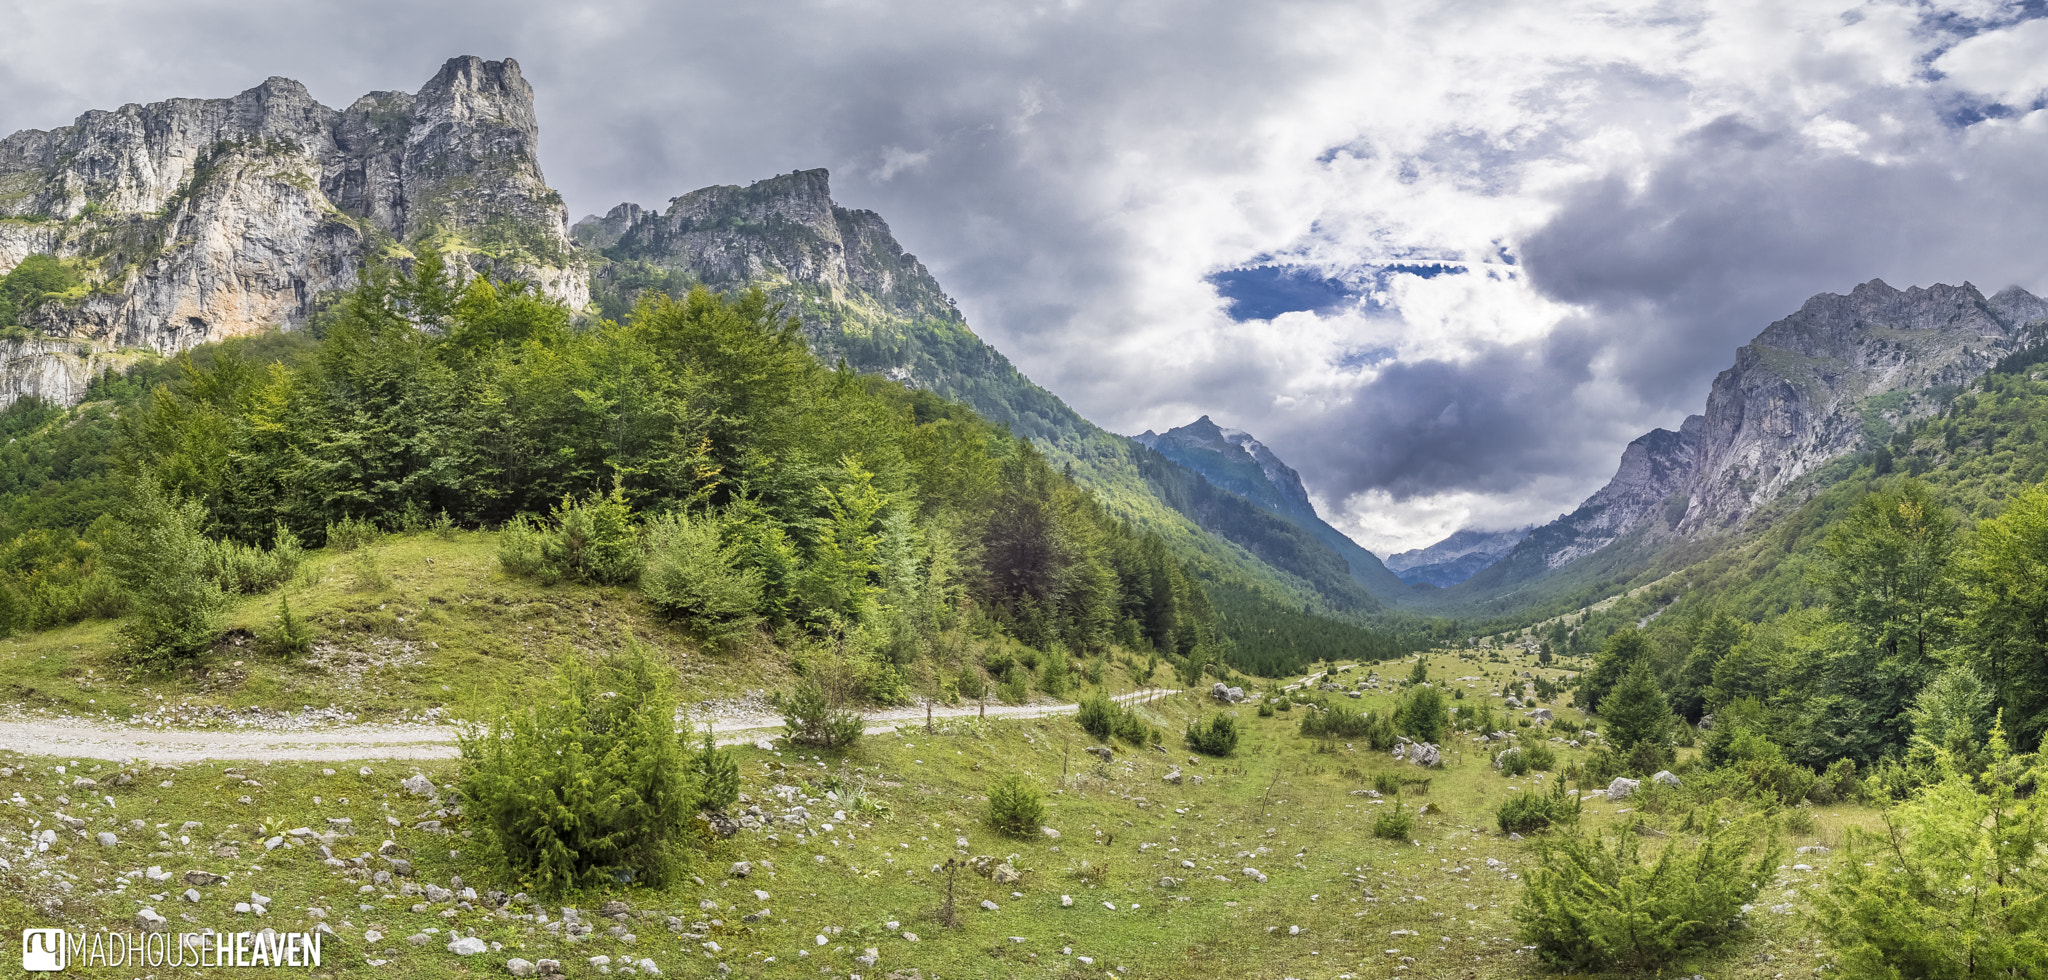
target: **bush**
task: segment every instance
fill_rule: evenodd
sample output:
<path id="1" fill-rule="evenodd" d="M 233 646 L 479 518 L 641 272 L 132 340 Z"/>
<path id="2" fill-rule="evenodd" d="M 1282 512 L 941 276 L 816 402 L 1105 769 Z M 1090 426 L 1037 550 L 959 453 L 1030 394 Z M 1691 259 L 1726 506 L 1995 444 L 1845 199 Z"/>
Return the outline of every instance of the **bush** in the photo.
<path id="1" fill-rule="evenodd" d="M 547 893 L 633 882 L 662 887 L 682 865 L 686 841 L 701 800 L 700 776 L 692 768 L 692 754 L 674 728 L 675 702 L 663 670 L 635 643 L 625 654 L 606 657 L 592 671 L 570 654 L 552 682 L 526 699 L 524 707 L 506 711 L 462 734 L 460 779 L 466 817 L 484 862 L 527 889 Z"/>
<path id="2" fill-rule="evenodd" d="M 1553 782 L 1549 794 L 1526 791 L 1503 802 L 1496 812 L 1497 822 L 1503 832 L 1527 834 L 1546 829 L 1554 825 L 1574 826 L 1583 812 L 1580 799 L 1566 792 L 1563 780 Z"/>
<path id="3" fill-rule="evenodd" d="M 970 664 L 963 664 L 957 680 L 957 688 L 962 698 L 970 700 L 978 700 L 985 696 L 987 688 L 986 682 L 981 673 Z"/>
<path id="4" fill-rule="evenodd" d="M 1377 838 L 1396 841 L 1407 841 L 1412 839 L 1414 824 L 1413 814 L 1408 812 L 1397 796 L 1395 806 L 1391 809 L 1381 809 L 1375 816 L 1372 828 L 1372 835 Z"/>
<path id="5" fill-rule="evenodd" d="M 722 811 L 737 803 L 740 793 L 741 779 L 737 762 L 730 751 L 718 747 L 712 733 L 707 729 L 692 764 L 698 779 L 697 807 L 704 811 Z"/>
<path id="6" fill-rule="evenodd" d="M 1257 717 L 1266 718 L 1274 717 L 1276 712 L 1275 707 L 1271 702 L 1262 701 L 1257 708 Z"/>
<path id="7" fill-rule="evenodd" d="M 375 525 L 367 520 L 346 515 L 340 523 L 329 522 L 326 528 L 325 539 L 328 547 L 338 551 L 350 551 L 373 544 L 381 533 Z"/>
<path id="8" fill-rule="evenodd" d="M 639 576 L 642 566 L 640 542 L 621 491 L 616 488 L 608 496 L 594 492 L 580 501 L 567 495 L 554 510 L 552 523 L 539 522 L 522 515 L 507 524 L 500 536 L 499 562 L 509 574 L 535 578 L 548 586 L 563 579 L 596 584 L 623 584 Z"/>
<path id="9" fill-rule="evenodd" d="M 1120 733 L 1125 727 L 1123 718 L 1130 710 L 1118 703 L 1104 691 L 1098 690 L 1091 695 L 1082 699 L 1075 717 L 1081 727 L 1098 740 L 1106 742 Z M 1143 742 L 1142 734 L 1135 741 Z"/>
<path id="10" fill-rule="evenodd" d="M 1527 775 L 1531 770 L 1529 753 L 1520 747 L 1507 749 L 1498 756 L 1498 764 L 1503 775 L 1510 777 L 1518 777 Z"/>
<path id="11" fill-rule="evenodd" d="M 297 574 L 304 560 L 304 551 L 295 535 L 280 523 L 275 528 L 272 549 L 266 550 L 232 541 L 208 541 L 207 574 L 224 593 L 251 595 L 263 593 L 292 580 Z"/>
<path id="12" fill-rule="evenodd" d="M 1396 741 L 1397 733 L 1391 719 L 1366 711 L 1362 712 L 1341 704 L 1334 704 L 1323 710 L 1311 710 L 1305 713 L 1298 730 L 1303 737 L 1330 739 L 1357 739 L 1365 741 L 1375 751 L 1390 751 Z"/>
<path id="13" fill-rule="evenodd" d="M 1427 685 L 1416 688 L 1398 713 L 1400 732 L 1418 741 L 1428 743 L 1439 743 L 1447 726 L 1448 712 L 1447 700 L 1439 689 Z"/>
<path id="14" fill-rule="evenodd" d="M 988 790 L 987 824 L 999 832 L 1012 837 L 1027 838 L 1037 835 L 1044 823 L 1044 808 L 1040 792 L 1036 785 L 1018 774 L 1007 774 L 996 779 Z"/>
<path id="15" fill-rule="evenodd" d="M 1218 712 L 1205 727 L 1197 720 L 1191 720 L 1184 736 L 1187 747 L 1193 751 L 1216 757 L 1227 757 L 1234 753 L 1239 740 L 1239 731 L 1235 715 Z"/>
<path id="16" fill-rule="evenodd" d="M 1039 687 L 1046 695 L 1056 698 L 1065 697 L 1070 669 L 1068 655 L 1062 650 L 1053 650 L 1046 655 L 1039 679 Z"/>
<path id="17" fill-rule="evenodd" d="M 1772 875 L 1780 855 L 1768 845 L 1753 862 L 1743 859 L 1764 837 L 1761 820 L 1754 816 L 1721 824 L 1716 818 L 1703 821 L 1709 832 L 1695 844 L 1672 839 L 1650 864 L 1643 862 L 1640 837 L 1627 829 L 1614 839 L 1561 835 L 1542 837 L 1537 865 L 1528 876 L 1515 915 L 1520 940 L 1534 946 L 1540 958 L 1553 967 L 1574 970 L 1615 970 L 1650 974 L 1683 955 L 1716 945 L 1729 934 L 1743 907 Z"/>
<path id="18" fill-rule="evenodd" d="M 1291 698 L 1287 698 L 1283 697 L 1275 706 L 1277 711 L 1283 713 L 1290 712 L 1294 704 Z"/>
<path id="19" fill-rule="evenodd" d="M 296 616 L 290 608 L 287 595 L 280 595 L 278 613 L 274 620 L 273 630 L 269 639 L 282 656 L 289 657 L 302 656 L 311 651 L 312 633 L 303 620 Z"/>
<path id="20" fill-rule="evenodd" d="M 753 631 L 760 622 L 761 591 L 758 571 L 740 567 L 736 547 L 723 544 L 716 523 L 675 512 L 657 517 L 647 524 L 647 561 L 639 585 L 649 604 L 663 616 L 682 621 L 705 639 L 724 642 Z"/>
<path id="21" fill-rule="evenodd" d="M 1373 788 L 1384 795 L 1394 796 L 1399 795 L 1401 784 L 1400 777 L 1392 773 L 1378 773 L 1373 776 Z"/>
<path id="22" fill-rule="evenodd" d="M 1533 771 L 1549 772 L 1556 766 L 1557 756 L 1553 747 L 1547 743 L 1539 742 L 1518 750 L 1525 756 L 1529 769 Z"/>
<path id="23" fill-rule="evenodd" d="M 1007 673 L 1000 689 L 1000 697 L 1007 705 L 1023 705 L 1030 697 L 1027 669 L 1020 665 L 1013 665 Z"/>
<path id="24" fill-rule="evenodd" d="M 122 628 L 129 660 L 160 668 L 197 656 L 210 647 L 220 632 L 218 619 L 227 599 L 207 573 L 214 552 L 201 531 L 208 515 L 200 503 L 168 496 L 149 479 L 141 479 L 130 488 L 127 518 L 113 540 L 108 559 L 117 581 L 129 595 L 132 617 Z"/>
<path id="25" fill-rule="evenodd" d="M 854 744 L 864 733 L 864 721 L 858 713 L 843 708 L 841 700 L 829 694 L 822 683 L 813 678 L 799 685 L 794 692 L 784 699 L 783 710 L 785 728 L 791 741 L 829 749 L 840 749 Z"/>

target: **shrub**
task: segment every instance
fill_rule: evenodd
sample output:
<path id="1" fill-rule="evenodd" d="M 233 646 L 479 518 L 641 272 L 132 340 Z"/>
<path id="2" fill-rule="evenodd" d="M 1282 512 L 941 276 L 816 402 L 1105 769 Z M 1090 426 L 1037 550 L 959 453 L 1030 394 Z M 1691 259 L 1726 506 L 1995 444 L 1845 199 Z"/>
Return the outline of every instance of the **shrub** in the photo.
<path id="1" fill-rule="evenodd" d="M 1375 816 L 1372 828 L 1372 835 L 1377 838 L 1396 841 L 1407 841 L 1412 838 L 1414 823 L 1413 813 L 1408 812 L 1397 797 L 1395 805 L 1392 809 L 1381 809 Z"/>
<path id="2" fill-rule="evenodd" d="M 280 594 L 278 613 L 274 620 L 273 630 L 269 638 L 273 646 L 285 657 L 302 656 L 311 651 L 312 633 L 303 620 L 296 616 L 289 607 L 288 596 Z"/>
<path id="3" fill-rule="evenodd" d="M 365 519 L 346 515 L 340 523 L 329 522 L 326 528 L 325 535 L 327 546 L 338 551 L 350 551 L 373 544 L 381 533 L 374 524 Z"/>
<path id="4" fill-rule="evenodd" d="M 1196 752 L 1217 757 L 1227 757 L 1234 753 L 1239 740 L 1239 731 L 1235 716 L 1220 712 L 1213 716 L 1206 726 L 1198 720 L 1191 720 L 1184 736 L 1187 747 Z"/>
<path id="5" fill-rule="evenodd" d="M 1021 705 L 1029 699 L 1028 672 L 1020 665 L 1013 665 L 1007 673 L 1000 689 L 1000 697 L 1006 704 Z"/>
<path id="6" fill-rule="evenodd" d="M 1783 812 L 1783 824 L 1788 834 L 1799 836 L 1809 836 L 1815 831 L 1816 823 L 1810 809 L 1803 807 L 1792 807 Z"/>
<path id="7" fill-rule="evenodd" d="M 1285 713 L 1291 711 L 1294 703 L 1291 698 L 1283 698 L 1274 706 L 1278 712 Z"/>
<path id="8" fill-rule="evenodd" d="M 1040 792 L 1036 785 L 1018 774 L 1006 774 L 996 779 L 989 787 L 987 823 L 998 832 L 1014 837 L 1025 838 L 1037 835 L 1044 823 L 1044 808 Z"/>
<path id="9" fill-rule="evenodd" d="M 1553 783 L 1548 794 L 1526 791 L 1503 802 L 1496 812 L 1497 822 L 1503 832 L 1527 834 L 1546 829 L 1554 825 L 1574 826 L 1583 812 L 1580 799 L 1567 793 L 1563 781 L 1559 780 Z"/>
<path id="10" fill-rule="evenodd" d="M 1439 743 L 1447 726 L 1448 712 L 1447 700 L 1439 689 L 1425 685 L 1415 689 L 1399 712 L 1399 719 L 1401 732 L 1418 741 L 1429 743 Z"/>
<path id="11" fill-rule="evenodd" d="M 1498 756 L 1498 764 L 1504 776 L 1517 777 L 1527 775 L 1531 770 L 1529 754 L 1521 747 L 1507 749 Z"/>
<path id="12" fill-rule="evenodd" d="M 642 563 L 638 539 L 622 491 L 616 487 L 608 496 L 593 492 L 581 502 L 566 496 L 555 510 L 555 532 L 542 540 L 544 563 L 561 577 L 576 581 L 603 584 L 622 584 L 638 576 Z"/>
<path id="13" fill-rule="evenodd" d="M 467 817 L 484 861 L 528 889 L 548 893 L 634 881 L 661 887 L 681 865 L 685 843 L 700 800 L 700 786 L 688 748 L 673 727 L 675 704 L 666 675 L 636 643 L 625 654 L 606 657 L 591 671 L 574 655 L 567 656 L 555 678 L 520 706 L 464 732 L 460 782 Z"/>
<path id="14" fill-rule="evenodd" d="M 225 593 L 251 595 L 266 592 L 293 579 L 303 563 L 304 551 L 295 535 L 280 523 L 275 528 L 272 549 L 266 550 L 232 541 L 208 541 L 207 574 Z"/>
<path id="15" fill-rule="evenodd" d="M 1651 973 L 1685 954 L 1714 946 L 1727 936 L 1743 908 L 1772 875 L 1778 860 L 1777 848 L 1767 846 L 1753 862 L 1743 860 L 1763 837 L 1761 820 L 1754 816 L 1721 823 L 1714 818 L 1703 821 L 1708 833 L 1695 844 L 1672 839 L 1649 864 L 1642 859 L 1640 837 L 1626 828 L 1617 838 L 1558 835 L 1542 838 L 1537 864 L 1528 877 L 1514 914 L 1520 940 L 1533 946 L 1546 963 L 1562 969 Z"/>
<path id="16" fill-rule="evenodd" d="M 1055 649 L 1046 654 L 1039 680 L 1040 689 L 1048 696 L 1056 698 L 1065 697 L 1069 673 L 1069 659 L 1064 651 Z"/>
<path id="17" fill-rule="evenodd" d="M 647 526 L 647 557 L 639 587 L 651 606 L 666 617 L 684 622 L 705 639 L 724 642 L 752 631 L 761 622 L 757 610 L 762 598 L 758 571 L 740 567 L 736 547 L 723 544 L 716 523 L 675 512 L 654 518 Z"/>
<path id="18" fill-rule="evenodd" d="M 1373 776 L 1373 789 L 1385 795 L 1399 795 L 1401 784 L 1400 778 L 1392 773 L 1378 773 Z"/>
<path id="19" fill-rule="evenodd" d="M 200 503 L 166 495 L 151 479 L 141 479 L 130 486 L 128 516 L 113 539 L 108 558 L 115 577 L 130 598 L 132 617 L 122 628 L 131 661 L 161 668 L 195 656 L 208 649 L 219 634 L 218 618 L 227 599 L 207 573 L 213 550 L 201 531 L 207 515 Z"/>
<path id="20" fill-rule="evenodd" d="M 1306 711 L 1297 731 L 1304 737 L 1331 739 L 1359 739 L 1367 742 L 1368 746 L 1375 751 L 1389 751 L 1396 742 L 1397 733 L 1391 719 L 1366 711 L 1362 712 L 1341 704 L 1332 704 L 1327 709 Z"/>
<path id="21" fill-rule="evenodd" d="M 1274 705 L 1270 702 L 1262 701 L 1257 708 L 1257 716 L 1263 718 L 1274 717 L 1276 712 Z"/>
<path id="22" fill-rule="evenodd" d="M 706 729 L 699 749 L 694 753 L 692 765 L 698 779 L 697 808 L 704 811 L 722 811 L 737 803 L 740 793 L 741 779 L 737 762 L 730 751 L 718 747 L 711 731 Z"/>
<path id="23" fill-rule="evenodd" d="M 864 721 L 858 713 L 844 709 L 840 699 L 829 694 L 823 684 L 814 678 L 802 683 L 784 699 L 783 710 L 785 728 L 792 741 L 828 749 L 846 748 L 859 740 L 864 730 Z"/>
<path id="24" fill-rule="evenodd" d="M 1539 742 L 1519 750 L 1526 759 L 1529 769 L 1533 771 L 1549 772 L 1556 766 L 1557 757 L 1554 748 L 1547 743 Z"/>
<path id="25" fill-rule="evenodd" d="M 961 697 L 970 700 L 978 700 L 985 696 L 987 687 L 985 680 L 979 671 L 970 664 L 963 664 L 958 677 L 957 686 Z"/>
<path id="26" fill-rule="evenodd" d="M 548 534 L 548 530 L 525 515 L 520 515 L 505 524 L 499 535 L 498 558 L 501 566 L 508 574 L 521 577 L 542 578 L 550 582 L 544 575 L 546 567 L 543 554 L 543 540 Z M 335 543 L 334 528 L 330 526 L 330 543 Z"/>

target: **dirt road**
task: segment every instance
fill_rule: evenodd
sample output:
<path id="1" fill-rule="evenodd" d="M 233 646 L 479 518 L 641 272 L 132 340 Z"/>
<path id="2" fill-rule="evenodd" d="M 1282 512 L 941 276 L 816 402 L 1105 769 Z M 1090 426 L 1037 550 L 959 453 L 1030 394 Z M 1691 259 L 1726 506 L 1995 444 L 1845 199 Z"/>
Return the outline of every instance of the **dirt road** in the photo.
<path id="1" fill-rule="evenodd" d="M 22 720 L 0 721 L 0 749 L 39 756 L 175 764 L 210 760 L 289 761 L 356 761 L 454 758 L 458 753 L 454 727 L 415 725 L 340 725 L 312 730 L 272 731 L 253 729 L 201 730 L 151 729 L 64 719 L 47 721 Z M 776 715 L 718 716 L 711 725 L 721 744 L 741 744 L 781 734 L 782 720 Z M 881 734 L 901 725 L 920 723 L 927 717 L 922 707 L 864 711 L 869 734 Z M 987 707 L 987 718 L 1034 718 L 1072 713 L 1079 708 L 1075 703 Z M 941 719 L 976 716 L 979 707 L 934 706 L 931 717 Z M 1117 696 L 1120 702 L 1148 701 L 1176 694 L 1178 690 L 1153 689 Z"/>

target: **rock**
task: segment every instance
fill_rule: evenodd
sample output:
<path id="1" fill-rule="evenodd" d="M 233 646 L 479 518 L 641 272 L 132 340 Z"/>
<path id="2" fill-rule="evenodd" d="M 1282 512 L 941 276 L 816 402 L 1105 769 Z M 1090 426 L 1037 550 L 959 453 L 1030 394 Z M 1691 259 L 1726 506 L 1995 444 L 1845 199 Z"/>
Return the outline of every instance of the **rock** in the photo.
<path id="1" fill-rule="evenodd" d="M 1180 785 L 1183 781 L 1183 774 L 1179 768 L 1173 768 L 1162 777 L 1164 782 L 1175 785 Z"/>
<path id="2" fill-rule="evenodd" d="M 432 903 L 440 903 L 449 901 L 454 897 L 454 893 L 449 890 L 427 882 L 422 889 L 426 898 Z"/>
<path id="3" fill-rule="evenodd" d="M 641 974 L 656 976 L 662 975 L 654 961 L 647 958 L 643 958 L 634 964 Z"/>
<path id="4" fill-rule="evenodd" d="M 97 843 L 103 847 L 116 847 L 119 843 L 118 837 L 114 833 L 106 831 L 101 831 L 96 836 Z"/>
<path id="5" fill-rule="evenodd" d="M 1061 897 L 1061 907 L 1072 907 L 1074 903 L 1071 895 L 1063 895 Z"/>
<path id="6" fill-rule="evenodd" d="M 1661 784 L 1675 787 L 1680 785 L 1680 779 L 1674 774 L 1668 771 L 1659 771 L 1651 777 L 1654 782 Z"/>
<path id="7" fill-rule="evenodd" d="M 1106 762 L 1113 760 L 1113 752 L 1111 748 L 1105 745 L 1090 745 L 1083 750 L 1094 755 Z"/>
<path id="8" fill-rule="evenodd" d="M 202 870 L 189 870 L 183 875 L 183 879 L 187 884 L 201 887 L 213 885 L 225 880 L 223 876 Z"/>
<path id="9" fill-rule="evenodd" d="M 118 277 L 82 301 L 45 305 L 23 316 L 31 338 L 0 341 L 0 399 L 37 395 L 68 406 L 83 397 L 86 381 L 133 358 L 112 353 L 116 346 L 172 353 L 205 342 L 306 323 L 317 297 L 349 289 L 366 248 L 381 235 L 408 242 L 438 226 L 474 234 L 494 222 L 512 222 L 536 239 L 533 254 L 563 258 L 504 260 L 457 254 L 457 269 L 535 281 L 545 295 L 581 310 L 590 300 L 587 273 L 573 255 L 566 207 L 546 185 L 537 163 L 538 129 L 530 87 L 515 62 L 452 58 L 418 93 L 379 92 L 340 110 L 321 106 L 300 82 L 275 77 L 228 99 L 174 99 L 81 116 L 76 124 L 35 134 L 35 151 L 8 144 L 9 176 L 36 190 L 10 195 L 7 214 L 37 222 L 68 222 L 69 232 L 7 230 L 5 254 L 46 251 L 75 260 L 85 240 L 110 234 L 139 234 L 164 243 L 149 261 L 149 273 Z M 336 209 L 359 218 L 336 224 Z"/>
<path id="10" fill-rule="evenodd" d="M 753 745 L 756 749 L 767 752 L 774 752 L 774 745 L 772 741 L 765 738 L 754 740 Z"/>
<path id="11" fill-rule="evenodd" d="M 999 906 L 994 902 L 990 900 L 983 900 L 980 904 L 981 908 L 988 911 L 995 911 L 999 910 Z"/>
<path id="12" fill-rule="evenodd" d="M 1180 887 L 1183 883 L 1183 879 L 1166 876 L 1162 876 L 1157 883 L 1157 887 L 1164 889 L 1172 889 Z"/>
<path id="13" fill-rule="evenodd" d="M 422 775 L 416 773 L 401 781 L 401 786 L 409 795 L 431 797 L 436 794 L 436 786 Z"/>
<path id="14" fill-rule="evenodd" d="M 1419 766 L 1430 767 L 1438 766 L 1441 762 L 1441 753 L 1438 746 L 1428 743 L 1423 743 L 1410 747 L 1409 761 Z"/>
<path id="15" fill-rule="evenodd" d="M 1041 831 L 1044 836 L 1050 839 L 1059 839 L 1061 835 L 1060 831 L 1050 827 L 1041 827 Z"/>
<path id="16" fill-rule="evenodd" d="M 548 976 L 561 975 L 563 971 L 560 961 L 551 959 L 540 959 L 535 964 L 537 973 L 543 977 Z"/>
<path id="17" fill-rule="evenodd" d="M 1701 732 L 1708 732 L 1713 730 L 1714 724 L 1714 714 L 1710 713 L 1703 715 L 1697 726 L 1697 730 Z"/>
<path id="18" fill-rule="evenodd" d="M 747 861 L 741 861 L 733 864 L 729 870 L 729 877 L 744 879 L 748 877 L 752 873 L 753 867 L 752 863 Z"/>
<path id="19" fill-rule="evenodd" d="M 144 907 L 137 912 L 133 920 L 134 928 L 141 932 L 150 933 L 163 932 L 167 930 L 167 919 L 149 907 Z"/>
<path id="20" fill-rule="evenodd" d="M 1540 708 L 1526 713 L 1526 716 L 1540 723 L 1547 724 L 1554 720 L 1551 710 L 1546 708 Z"/>
<path id="21" fill-rule="evenodd" d="M 1522 707 L 1522 703 L 1520 699 L 1514 696 L 1509 696 L 1504 699 L 1505 706 L 1512 709 L 1518 709 Z"/>
<path id="22" fill-rule="evenodd" d="M 188 888 L 181 896 L 182 900 L 192 903 L 198 903 L 201 899 L 201 894 L 195 889 Z"/>
<path id="23" fill-rule="evenodd" d="M 1246 867 L 1242 869 L 1242 875 L 1255 881 L 1262 884 L 1268 882 L 1268 876 L 1254 867 Z"/>
<path id="24" fill-rule="evenodd" d="M 1821 845 L 1811 845 L 1797 848 L 1794 853 L 1801 854 L 1819 854 L 1824 855 L 1830 853 L 1831 848 Z"/>
<path id="25" fill-rule="evenodd" d="M 407 938 L 407 942 L 416 947 L 422 947 L 430 941 L 431 937 L 424 933 L 417 933 Z"/>
<path id="26" fill-rule="evenodd" d="M 447 947 L 448 951 L 459 956 L 467 956 L 480 954 L 488 951 L 488 947 L 484 940 L 474 937 L 463 937 L 450 942 Z"/>
<path id="27" fill-rule="evenodd" d="M 1635 793 L 1640 787 L 1640 781 L 1623 777 L 1616 777 L 1606 790 L 1606 798 L 1610 800 L 1619 800 L 1624 799 Z"/>
<path id="28" fill-rule="evenodd" d="M 505 963 L 509 973 L 516 977 L 534 977 L 538 972 L 537 965 L 522 958 L 512 958 Z"/>
<path id="29" fill-rule="evenodd" d="M 992 872 L 992 880 L 998 884 L 1014 884 L 1021 879 L 1021 874 L 1009 863 L 1005 861 L 995 866 Z"/>

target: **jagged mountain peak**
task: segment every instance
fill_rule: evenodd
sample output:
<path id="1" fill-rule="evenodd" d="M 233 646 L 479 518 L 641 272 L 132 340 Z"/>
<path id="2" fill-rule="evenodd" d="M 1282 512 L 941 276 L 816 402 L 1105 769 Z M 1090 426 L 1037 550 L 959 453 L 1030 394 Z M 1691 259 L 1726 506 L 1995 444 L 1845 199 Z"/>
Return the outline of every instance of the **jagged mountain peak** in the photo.
<path id="1" fill-rule="evenodd" d="M 1496 531 L 1467 528 L 1458 530 L 1432 545 L 1388 556 L 1385 560 L 1386 566 L 1408 584 L 1447 587 L 1463 582 L 1505 556 L 1533 530 L 1535 524 L 1516 528 Z"/>
<path id="2" fill-rule="evenodd" d="M 1626 446 L 1614 477 L 1576 510 L 1532 531 L 1510 555 L 1472 579 L 1468 588 L 1477 592 L 1512 586 L 1579 561 L 1622 541 L 1643 555 L 1671 539 L 1691 539 L 1731 530 L 1828 461 L 1866 447 L 1868 439 L 1940 408 L 1942 393 L 1967 384 L 2005 355 L 2037 340 L 2048 303 L 2013 286 L 1987 298 L 1970 282 L 1899 288 L 1874 278 L 1844 293 L 1817 293 L 1791 314 L 1766 326 L 1713 382 L 1704 414 L 1689 416 L 1677 430 L 1655 429 Z"/>

